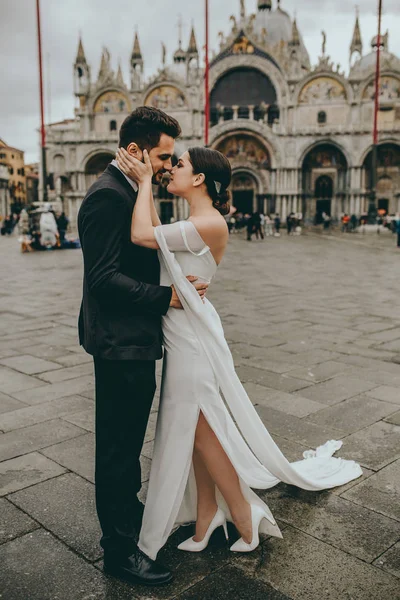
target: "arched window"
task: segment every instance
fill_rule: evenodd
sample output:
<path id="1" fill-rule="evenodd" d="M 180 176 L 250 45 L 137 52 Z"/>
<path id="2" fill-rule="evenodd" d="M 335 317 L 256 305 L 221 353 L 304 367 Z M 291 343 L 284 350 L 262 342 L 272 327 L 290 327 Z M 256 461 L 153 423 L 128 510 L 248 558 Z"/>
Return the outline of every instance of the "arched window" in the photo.
<path id="1" fill-rule="evenodd" d="M 322 111 L 318 112 L 318 123 L 321 124 L 325 124 L 327 121 L 327 115 L 325 111 Z"/>
<path id="2" fill-rule="evenodd" d="M 111 120 L 110 123 L 110 131 L 116 131 L 117 129 L 117 122 L 115 120 Z"/>

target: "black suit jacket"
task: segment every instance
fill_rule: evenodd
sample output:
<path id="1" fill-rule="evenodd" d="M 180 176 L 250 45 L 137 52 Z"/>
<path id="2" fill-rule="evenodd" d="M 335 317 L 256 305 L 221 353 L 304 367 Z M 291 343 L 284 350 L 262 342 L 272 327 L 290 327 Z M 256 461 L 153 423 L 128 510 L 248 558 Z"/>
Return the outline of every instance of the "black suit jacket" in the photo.
<path id="1" fill-rule="evenodd" d="M 89 354 L 111 360 L 156 360 L 162 357 L 161 336 L 161 316 L 167 313 L 172 293 L 172 288 L 159 286 L 160 268 L 156 251 L 134 245 L 130 240 L 131 218 L 137 195 L 122 173 L 110 164 L 105 171 L 90 188 L 82 203 L 78 217 L 78 227 L 84 262 L 83 296 L 79 320 L 79 336 L 81 344 Z"/>

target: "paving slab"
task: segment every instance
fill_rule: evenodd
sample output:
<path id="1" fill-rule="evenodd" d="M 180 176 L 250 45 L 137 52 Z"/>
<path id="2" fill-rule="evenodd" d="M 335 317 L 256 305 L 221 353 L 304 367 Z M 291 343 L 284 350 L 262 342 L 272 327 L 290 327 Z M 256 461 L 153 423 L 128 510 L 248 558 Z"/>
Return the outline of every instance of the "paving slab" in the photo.
<path id="1" fill-rule="evenodd" d="M 346 455 L 362 465 L 376 471 L 400 457 L 400 446 L 399 442 L 400 436 L 400 427 L 381 421 L 380 421 L 346 437 L 344 447 L 337 454 L 344 457 L 344 448 Z"/>
<path id="2" fill-rule="evenodd" d="M 96 512 L 94 486 L 86 480 L 72 473 L 69 473 L 13 494 L 9 498 L 13 503 L 30 515 L 46 529 L 50 531 L 68 546 L 91 561 L 99 559 L 102 555 L 102 550 L 99 544 L 101 532 Z"/>
<path id="3" fill-rule="evenodd" d="M 301 418 L 325 408 L 323 404 L 304 398 L 299 395 L 291 394 L 252 383 L 246 383 L 244 386 L 253 404 L 271 408 Z"/>
<path id="4" fill-rule="evenodd" d="M 400 426 L 400 411 L 397 412 L 385 418 L 384 421 Z"/>
<path id="5" fill-rule="evenodd" d="M 84 354 L 71 353 L 69 354 L 62 355 L 56 358 L 56 361 L 61 365 L 67 367 L 71 367 L 83 364 L 84 363 L 92 363 L 93 361 L 92 355 Z"/>
<path id="6" fill-rule="evenodd" d="M 33 452 L 16 458 L 0 462 L 0 496 L 4 496 L 11 493 L 33 485 L 51 478 L 59 476 L 65 472 L 64 468 L 37 452 Z"/>
<path id="7" fill-rule="evenodd" d="M 291 371 L 290 374 L 293 377 L 305 380 L 314 383 L 320 383 L 329 379 L 330 379 L 339 374 L 344 373 L 350 368 L 342 363 L 329 360 L 312 366 L 300 368 Z"/>
<path id="8" fill-rule="evenodd" d="M 374 565 L 400 578 L 400 541 L 394 545 L 378 558 L 374 561 Z"/>
<path id="9" fill-rule="evenodd" d="M 7 432 L 39 423 L 47 421 L 86 409 L 91 409 L 93 412 L 93 402 L 85 398 L 78 396 L 69 396 L 52 402 L 47 402 L 14 410 L 7 413 L 0 414 L 0 430 Z"/>
<path id="10" fill-rule="evenodd" d="M 338 376 L 324 382 L 316 384 L 301 391 L 301 395 L 317 402 L 327 405 L 333 405 L 364 392 L 376 387 L 375 384 L 364 380 L 348 377 L 344 374 L 343 376 Z"/>
<path id="11" fill-rule="evenodd" d="M 40 527 L 33 519 L 15 506 L 5 498 L 0 498 L 0 545 L 15 538 L 19 537 Z M 1 587 L 0 589 L 0 598 L 1 596 Z"/>
<path id="12" fill-rule="evenodd" d="M 398 600 L 400 596 L 397 578 L 342 551 L 289 526 L 284 532 L 283 540 L 270 538 L 256 553 L 245 555 L 232 563 L 238 568 L 242 568 L 249 577 L 269 584 L 275 589 L 295 600 L 375 600 Z"/>
<path id="13" fill-rule="evenodd" d="M 371 562 L 379 556 L 400 539 L 400 523 L 392 519 L 360 506 L 342 497 L 327 492 L 309 492 L 281 483 L 276 487 L 261 494 L 276 518 L 286 523 L 366 562 Z"/>
<path id="14" fill-rule="evenodd" d="M 40 383 L 41 387 L 37 389 L 32 389 L 20 392 L 12 392 L 10 395 L 28 404 L 39 404 L 48 401 L 50 401 L 65 397 L 67 395 L 73 395 L 75 394 L 82 395 L 87 392 L 92 391 L 94 386 L 94 380 L 92 376 L 84 376 L 68 381 L 67 385 L 63 382 L 52 384 L 47 384 L 42 381 Z"/>
<path id="15" fill-rule="evenodd" d="M 75 379 L 82 376 L 94 374 L 94 369 L 92 361 L 88 362 L 83 362 L 83 364 L 78 364 L 77 366 L 61 368 L 59 365 L 57 370 L 52 370 L 47 372 L 43 372 L 38 375 L 39 378 L 50 383 L 56 383 L 63 382 L 68 380 Z"/>
<path id="16" fill-rule="evenodd" d="M 26 404 L 12 397 L 0 392 L 0 415 L 4 413 L 10 412 L 27 406 Z"/>
<path id="17" fill-rule="evenodd" d="M 400 520 L 400 504 L 398 500 L 400 492 L 400 460 L 398 460 L 382 469 L 377 473 L 373 475 L 344 493 L 342 497 L 394 519 Z"/>
<path id="18" fill-rule="evenodd" d="M 381 386 L 375 388 L 367 393 L 367 395 L 377 399 L 381 400 L 395 404 L 400 405 L 400 389 L 395 387 L 389 386 Z"/>
<path id="19" fill-rule="evenodd" d="M 288 392 L 299 390 L 309 387 L 309 383 L 299 379 L 281 375 L 265 370 L 247 366 L 239 366 L 237 369 L 237 374 L 242 382 L 251 382 L 266 386 L 275 389 Z"/>
<path id="20" fill-rule="evenodd" d="M 3 597 L 7 600 L 82 600 L 90 598 L 94 600 L 107 598 L 107 580 L 98 570 L 72 552 L 62 543 L 58 541 L 46 531 L 40 529 L 0 546 L 0 563 L 2 567 L 2 583 L 1 590 Z"/>
<path id="21" fill-rule="evenodd" d="M 314 448 L 322 444 L 331 439 L 341 439 L 344 435 L 342 431 L 329 427 L 317 425 L 306 420 L 295 417 L 267 407 L 260 406 L 256 406 L 257 412 L 270 433 L 278 435 L 285 439 L 293 441 L 308 447 L 309 448 Z"/>
<path id="22" fill-rule="evenodd" d="M 346 433 L 352 433 L 374 423 L 395 412 L 396 407 L 388 402 L 382 402 L 371 397 L 366 394 L 362 394 L 354 397 L 309 415 L 308 420 L 321 425 L 328 425 L 332 423 L 341 430 Z"/>
<path id="23" fill-rule="evenodd" d="M 42 387 L 45 383 L 34 377 L 20 373 L 4 366 L 0 366 L 0 387 L 2 392 L 15 396 L 15 393 L 25 390 L 30 390 L 34 388 Z"/>
<path id="24" fill-rule="evenodd" d="M 44 423 L 36 424 L 22 429 L 5 433 L 0 436 L 0 461 L 2 461 L 35 451 L 55 444 L 81 436 L 85 431 L 60 419 L 54 419 Z"/>
<path id="25" fill-rule="evenodd" d="M 94 484 L 95 458 L 95 442 L 93 434 L 85 432 L 80 429 L 82 435 L 78 438 L 65 441 L 48 447 L 41 452 L 46 456 L 64 467 L 86 479 Z M 74 426 L 66 422 L 66 425 Z"/>
<path id="26" fill-rule="evenodd" d="M 233 567 L 229 567 L 212 574 L 190 589 L 177 596 L 177 600 L 204 600 L 208 599 L 217 600 L 257 600 L 290 600 L 289 597 L 276 590 L 268 584 L 261 582 Z"/>
<path id="27" fill-rule="evenodd" d="M 36 357 L 28 354 L 16 356 L 9 358 L 1 359 L 0 364 L 25 374 L 30 375 L 41 373 L 43 372 L 62 368 L 59 364 Z"/>
<path id="28" fill-rule="evenodd" d="M 71 414 L 66 415 L 61 418 L 81 428 L 93 433 L 95 432 L 95 409 L 93 405 L 90 409 Z"/>
<path id="29" fill-rule="evenodd" d="M 40 343 L 30 344 L 26 350 L 28 350 L 29 355 L 48 360 L 53 361 L 61 357 L 67 356 L 68 354 L 64 348 L 56 345 L 49 345 Z"/>

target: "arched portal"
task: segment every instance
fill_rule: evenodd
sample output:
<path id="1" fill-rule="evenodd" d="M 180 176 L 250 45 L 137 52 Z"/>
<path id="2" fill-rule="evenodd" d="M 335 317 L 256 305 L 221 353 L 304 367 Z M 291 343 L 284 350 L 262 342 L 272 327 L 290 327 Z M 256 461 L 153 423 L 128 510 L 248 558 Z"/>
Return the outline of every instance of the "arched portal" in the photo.
<path id="1" fill-rule="evenodd" d="M 216 145 L 217 149 L 229 159 L 233 170 L 232 185 L 232 203 L 238 212 L 251 213 L 257 210 L 264 210 L 264 205 L 267 201 L 270 177 L 271 163 L 270 153 L 263 140 L 251 133 L 247 132 L 236 132 L 226 137 Z"/>
<path id="2" fill-rule="evenodd" d="M 348 165 L 344 153 L 334 145 L 327 142 L 313 147 L 305 156 L 302 167 L 303 213 L 308 220 L 313 220 L 319 224 L 322 220 L 322 213 L 325 212 L 337 219 L 345 209 L 344 202 L 347 191 L 347 177 Z"/>
<path id="3" fill-rule="evenodd" d="M 400 145 L 393 143 L 385 143 L 377 146 L 377 160 L 376 187 L 377 209 L 386 210 L 391 214 L 398 212 L 400 207 Z M 367 155 L 363 163 L 363 186 L 367 191 L 367 196 L 371 191 L 373 184 L 372 159 L 372 148 Z"/>
<path id="4" fill-rule="evenodd" d="M 279 117 L 279 109 L 277 105 L 277 96 L 276 91 L 270 79 L 262 72 L 254 68 L 241 67 L 227 71 L 216 83 L 210 95 L 210 126 L 217 124 L 221 120 L 231 120 L 236 113 L 238 118 L 250 119 L 251 111 L 256 120 L 267 118 L 270 123 Z"/>
<path id="5" fill-rule="evenodd" d="M 88 189 L 104 171 L 108 165 L 114 157 L 112 153 L 104 152 L 100 152 L 90 158 L 86 164 L 85 169 L 85 177 L 86 189 Z"/>
<path id="6" fill-rule="evenodd" d="M 241 171 L 233 173 L 231 188 L 232 186 L 232 205 L 236 208 L 238 213 L 248 214 L 252 214 L 254 210 L 255 199 L 258 187 L 255 179 L 251 174 Z"/>
<path id="7" fill-rule="evenodd" d="M 316 223 L 318 224 L 323 222 L 323 212 L 331 216 L 332 208 L 333 186 L 333 181 L 331 177 L 327 175 L 322 175 L 317 178 L 315 185 L 316 211 Z"/>

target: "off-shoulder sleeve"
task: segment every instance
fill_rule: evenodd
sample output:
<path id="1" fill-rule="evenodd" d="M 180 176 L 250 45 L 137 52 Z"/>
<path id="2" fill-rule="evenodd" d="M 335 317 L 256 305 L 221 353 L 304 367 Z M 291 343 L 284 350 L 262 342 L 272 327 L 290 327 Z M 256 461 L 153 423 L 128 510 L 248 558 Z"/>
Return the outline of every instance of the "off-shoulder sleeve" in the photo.
<path id="1" fill-rule="evenodd" d="M 209 248 L 202 239 L 195 226 L 191 221 L 179 221 L 168 225 L 162 225 L 156 228 L 161 230 L 164 236 L 170 251 L 175 252 L 189 252 L 196 255 L 204 254 Z"/>

